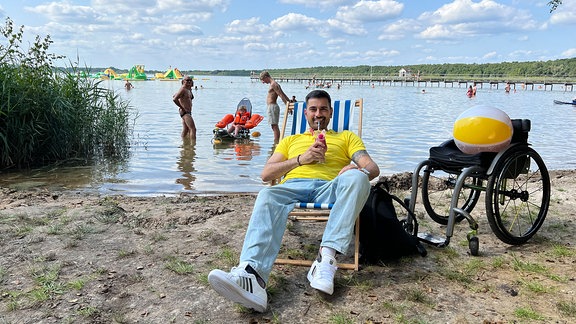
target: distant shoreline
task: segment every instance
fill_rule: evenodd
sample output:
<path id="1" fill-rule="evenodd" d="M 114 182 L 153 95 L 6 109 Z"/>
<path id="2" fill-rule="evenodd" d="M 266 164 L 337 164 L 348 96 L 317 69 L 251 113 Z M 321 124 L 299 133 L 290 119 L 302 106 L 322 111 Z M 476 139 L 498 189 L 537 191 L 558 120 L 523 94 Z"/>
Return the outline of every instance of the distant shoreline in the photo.
<path id="1" fill-rule="evenodd" d="M 538 78 L 544 78 L 551 81 L 555 80 L 564 83 L 576 83 L 576 58 L 570 58 L 545 61 L 509 62 L 475 64 L 462 64 L 458 63 L 444 64 L 423 64 L 388 66 L 365 66 L 367 65 L 345 67 L 331 66 L 288 68 L 289 69 L 273 68 L 266 69 L 274 76 L 285 74 L 306 74 L 311 78 L 315 73 L 319 80 L 321 76 L 336 75 L 366 75 L 375 78 L 398 76 L 401 69 L 408 71 L 412 74 L 418 75 L 422 78 L 427 77 L 437 78 L 441 77 L 460 76 L 478 78 L 497 78 L 504 82 L 508 81 L 527 80 Z M 183 74 L 215 76 L 249 76 L 254 73 L 258 73 L 265 68 L 226 70 L 188 70 L 184 67 L 177 67 Z M 99 68 L 88 68 L 93 72 L 112 68 L 120 73 L 129 71 L 130 67 L 123 69 L 111 66 Z M 535 66 L 541 71 L 554 71 L 554 74 L 547 74 L 539 75 L 530 71 L 535 71 Z M 156 70 L 150 69 L 147 73 L 165 72 L 166 70 Z M 517 71 L 523 71 L 521 76 Z M 84 70 L 78 66 L 77 70 Z M 62 67 L 58 69 L 71 69 Z"/>

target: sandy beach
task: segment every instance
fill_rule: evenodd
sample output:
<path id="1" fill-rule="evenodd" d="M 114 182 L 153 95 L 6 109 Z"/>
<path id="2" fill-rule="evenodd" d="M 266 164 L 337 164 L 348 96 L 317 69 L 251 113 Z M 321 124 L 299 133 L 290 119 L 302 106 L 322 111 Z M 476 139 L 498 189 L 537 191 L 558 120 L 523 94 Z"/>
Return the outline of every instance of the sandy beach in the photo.
<path id="1" fill-rule="evenodd" d="M 444 249 L 427 246 L 428 257 L 413 256 L 381 266 L 363 266 L 359 272 L 341 271 L 337 272 L 335 293 L 331 296 L 321 294 L 310 287 L 306 279 L 307 267 L 275 266 L 268 286 L 269 307 L 267 312 L 259 314 L 235 305 L 216 294 L 207 283 L 207 273 L 214 268 L 228 269 L 236 265 L 255 194 L 197 195 L 184 194 L 174 197 L 149 197 L 101 196 L 73 191 L 1 188 L 0 209 L 0 322 L 7 323 L 505 323 L 522 322 L 573 323 L 576 319 L 576 249 L 574 245 L 576 229 L 575 171 L 553 171 L 551 204 L 544 226 L 526 245 L 512 246 L 500 242 L 491 231 L 480 203 L 473 213 L 479 222 L 480 256 L 470 256 L 466 240 L 467 225 L 459 224 L 450 245 Z M 305 226 L 290 222 L 284 238 L 283 254 L 297 249 L 312 257 L 320 239 L 321 225 Z M 409 174 L 393 177 L 394 192 L 402 197 L 407 195 Z M 425 216 L 420 203 L 418 209 L 421 226 L 444 230 Z"/>

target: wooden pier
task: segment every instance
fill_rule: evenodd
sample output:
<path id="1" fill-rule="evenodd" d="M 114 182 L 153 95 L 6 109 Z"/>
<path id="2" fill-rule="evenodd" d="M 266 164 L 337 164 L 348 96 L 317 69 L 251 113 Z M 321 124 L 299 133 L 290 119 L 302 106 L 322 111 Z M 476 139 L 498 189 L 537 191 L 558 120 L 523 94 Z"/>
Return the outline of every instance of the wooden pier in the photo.
<path id="1" fill-rule="evenodd" d="M 505 78 L 501 77 L 492 79 L 488 78 L 459 78 L 455 77 L 435 78 L 422 76 L 418 78 L 410 77 L 386 76 L 382 77 L 370 76 L 350 76 L 346 75 L 336 76 L 315 76 L 292 74 L 279 74 L 272 77 L 279 82 L 294 82 L 306 84 L 312 87 L 322 87 L 328 85 L 333 86 L 337 85 L 352 84 L 375 86 L 408 86 L 421 88 L 444 87 L 451 87 L 466 88 L 470 86 L 476 86 L 480 88 L 498 89 L 503 88 L 508 84 L 511 90 L 526 90 L 561 91 L 570 92 L 574 91 L 574 84 L 576 80 L 545 79 L 537 80 L 531 78 L 523 80 L 517 77 Z M 253 73 L 250 77 L 252 81 L 259 81 L 259 74 Z"/>

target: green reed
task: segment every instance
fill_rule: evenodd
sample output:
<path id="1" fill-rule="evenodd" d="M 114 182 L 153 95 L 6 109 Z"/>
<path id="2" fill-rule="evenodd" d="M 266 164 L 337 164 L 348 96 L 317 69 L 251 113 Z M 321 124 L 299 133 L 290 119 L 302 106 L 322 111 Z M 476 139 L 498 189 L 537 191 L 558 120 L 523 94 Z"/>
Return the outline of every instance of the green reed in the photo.
<path id="1" fill-rule="evenodd" d="M 129 105 L 113 92 L 102 87 L 100 81 L 83 76 L 78 72 L 77 64 L 72 63 L 71 72 L 54 68 L 53 61 L 64 57 L 47 52 L 52 42 L 49 35 L 44 38 L 37 37 L 27 50 L 22 49 L 23 27 L 18 30 L 14 29 L 12 21 L 8 18 L 4 27 L 0 27 L 0 36 L 6 40 L 0 39 L 0 169 L 40 166 L 72 160 L 89 161 L 104 159 L 123 159 L 127 158 L 131 131 Z"/>

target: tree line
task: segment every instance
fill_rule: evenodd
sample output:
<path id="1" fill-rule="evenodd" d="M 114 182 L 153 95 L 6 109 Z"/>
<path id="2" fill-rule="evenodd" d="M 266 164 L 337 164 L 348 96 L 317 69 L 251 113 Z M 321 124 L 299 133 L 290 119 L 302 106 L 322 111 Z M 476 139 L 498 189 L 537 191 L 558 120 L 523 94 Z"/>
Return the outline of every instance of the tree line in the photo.
<path id="1" fill-rule="evenodd" d="M 519 62 L 485 63 L 481 64 L 427 64 L 396 66 L 375 66 L 365 65 L 345 67 L 341 66 L 327 66 L 281 69 L 267 69 L 272 75 L 292 75 L 296 74 L 321 75 L 332 75 L 397 76 L 401 68 L 413 74 L 442 76 L 447 75 L 454 75 L 480 77 L 547 77 L 571 79 L 576 79 L 576 58 L 545 61 Z M 191 70 L 184 72 L 196 75 L 244 76 L 261 72 L 259 70 Z"/>

